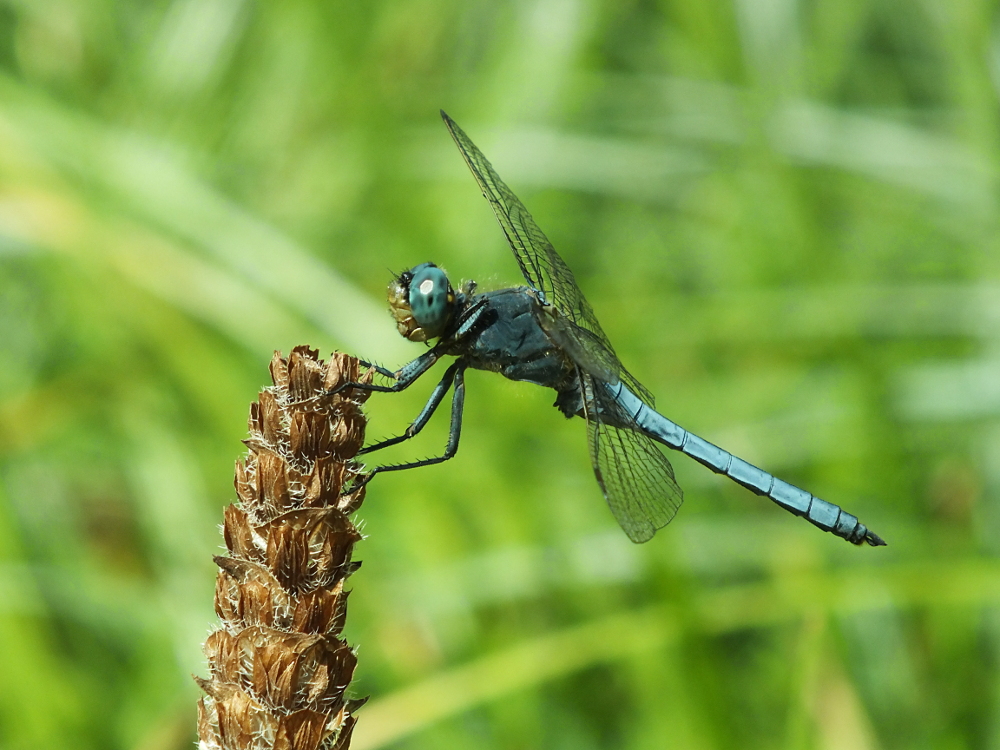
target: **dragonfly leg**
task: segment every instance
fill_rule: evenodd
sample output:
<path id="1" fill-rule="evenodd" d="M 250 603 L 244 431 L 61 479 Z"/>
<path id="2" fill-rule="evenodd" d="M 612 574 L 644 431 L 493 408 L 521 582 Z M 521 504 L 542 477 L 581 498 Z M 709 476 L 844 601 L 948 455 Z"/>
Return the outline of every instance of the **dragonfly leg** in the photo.
<path id="1" fill-rule="evenodd" d="M 381 367 L 376 366 L 376 371 L 394 382 L 391 386 L 386 386 L 370 383 L 347 382 L 325 393 L 326 396 L 331 396 L 350 388 L 375 392 L 400 392 L 408 387 L 436 363 L 441 356 L 436 349 L 431 349 L 394 372 Z"/>
<path id="2" fill-rule="evenodd" d="M 440 404 L 455 380 L 459 364 L 457 361 L 447 369 L 441 380 L 434 389 L 431 395 L 422 410 L 402 435 L 384 440 L 366 447 L 359 451 L 358 455 L 370 453 L 383 448 L 398 444 L 415 436 L 421 431 Z"/>
<path id="3" fill-rule="evenodd" d="M 440 359 L 441 355 L 436 347 L 431 349 L 394 372 L 364 360 L 358 360 L 363 367 L 372 367 L 382 376 L 395 382 L 389 386 L 367 383 L 350 382 L 341 384 L 323 395 L 330 396 L 350 388 L 373 392 L 394 393 L 404 390 L 421 376 Z M 485 309 L 485 301 L 480 301 L 463 313 L 463 319 L 454 337 L 463 336 L 469 333 L 481 318 Z"/>
<path id="4" fill-rule="evenodd" d="M 367 483 L 377 473 L 421 467 L 441 463 L 452 458 L 457 452 L 461 432 L 465 393 L 464 378 L 465 364 L 458 360 L 448 371 L 451 376 L 451 383 L 454 387 L 452 401 L 450 431 L 448 441 L 443 455 L 395 465 L 379 466 L 368 472 L 364 480 Z M 449 387 L 443 379 L 432 397 L 432 401 L 440 390 L 440 394 L 437 398 L 439 402 Z M 430 400 L 428 404 L 415 421 L 419 421 L 425 412 L 429 411 L 424 421 L 429 417 L 436 405 L 432 407 Z"/>
<path id="5" fill-rule="evenodd" d="M 396 379 L 396 373 L 384 367 L 372 362 L 363 359 L 359 359 L 359 363 L 362 367 L 374 369 L 378 373 L 383 376 L 390 379 Z"/>

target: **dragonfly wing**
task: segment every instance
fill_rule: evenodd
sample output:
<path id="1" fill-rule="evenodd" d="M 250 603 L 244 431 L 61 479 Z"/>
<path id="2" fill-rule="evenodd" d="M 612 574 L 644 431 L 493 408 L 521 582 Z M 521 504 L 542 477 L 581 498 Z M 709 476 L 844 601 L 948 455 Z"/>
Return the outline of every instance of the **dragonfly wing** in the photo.
<path id="1" fill-rule="evenodd" d="M 673 518 L 683 499 L 669 462 L 653 440 L 628 427 L 633 419 L 606 392 L 605 385 L 621 381 L 646 404 L 653 406 L 653 396 L 624 369 L 570 270 L 520 200 L 500 178 L 493 167 L 462 129 L 442 110 L 442 118 L 502 228 L 526 282 L 537 292 L 542 303 L 539 321 L 546 333 L 579 367 L 592 463 L 599 483 L 615 517 L 633 542 L 645 542 Z"/>
<path id="2" fill-rule="evenodd" d="M 655 408 L 655 399 L 652 393 L 647 389 L 624 368 L 614 353 L 605 346 L 603 341 L 592 332 L 573 323 L 559 315 L 558 311 L 546 306 L 538 314 L 539 323 L 550 339 L 573 359 L 584 372 L 605 383 L 614 384 L 622 380 L 631 391 L 650 407 Z"/>
<path id="3" fill-rule="evenodd" d="M 585 372 L 601 382 L 617 383 L 619 378 L 618 374 L 622 367 L 614 354 L 604 347 L 602 342 L 589 331 L 574 324 L 560 315 L 557 309 L 551 306 L 538 307 L 536 318 L 549 339 L 563 351 Z"/>
<path id="4" fill-rule="evenodd" d="M 683 500 L 683 493 L 676 481 L 672 467 L 656 443 L 641 432 L 618 425 L 627 425 L 632 419 L 610 398 L 595 399 L 595 391 L 604 392 L 603 384 L 596 384 L 590 376 L 583 373 L 584 407 L 587 420 L 590 455 L 597 480 L 616 519 L 632 541 L 638 543 L 648 541 L 658 529 L 664 527 L 673 519 Z"/>
<path id="5" fill-rule="evenodd" d="M 612 347 L 596 318 L 590 305 L 579 288 L 572 272 L 556 251 L 523 204 L 501 179 L 487 159 L 466 134 L 443 110 L 442 118 L 501 226 L 525 279 L 532 288 L 541 293 L 542 302 L 554 306 L 574 324 L 591 332 L 617 361 Z"/>

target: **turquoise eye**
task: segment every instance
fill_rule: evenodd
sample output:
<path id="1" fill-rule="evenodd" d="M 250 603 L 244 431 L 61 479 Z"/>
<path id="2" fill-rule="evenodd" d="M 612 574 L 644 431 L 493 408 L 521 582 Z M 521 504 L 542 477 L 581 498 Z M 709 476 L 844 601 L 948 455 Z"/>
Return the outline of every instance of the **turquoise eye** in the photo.
<path id="1" fill-rule="evenodd" d="M 440 337 L 450 319 L 454 302 L 454 296 L 446 275 L 440 268 L 428 263 L 415 267 L 412 271 L 413 276 L 409 288 L 409 302 L 413 317 L 430 338 Z"/>

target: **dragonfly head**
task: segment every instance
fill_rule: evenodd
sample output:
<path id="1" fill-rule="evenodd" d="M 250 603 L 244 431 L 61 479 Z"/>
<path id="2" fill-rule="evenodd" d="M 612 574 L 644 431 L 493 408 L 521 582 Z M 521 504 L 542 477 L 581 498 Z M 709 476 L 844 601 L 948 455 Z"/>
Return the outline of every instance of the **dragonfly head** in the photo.
<path id="1" fill-rule="evenodd" d="M 443 334 L 452 318 L 456 307 L 456 295 L 444 271 L 431 263 L 423 263 L 401 274 L 391 282 L 388 288 L 388 302 L 400 334 L 411 341 L 422 342 L 439 337 Z"/>

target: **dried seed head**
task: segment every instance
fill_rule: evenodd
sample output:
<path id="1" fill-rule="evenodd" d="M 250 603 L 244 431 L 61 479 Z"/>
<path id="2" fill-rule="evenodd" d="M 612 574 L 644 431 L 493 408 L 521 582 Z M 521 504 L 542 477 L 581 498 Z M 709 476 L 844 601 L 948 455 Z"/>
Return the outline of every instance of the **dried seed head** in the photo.
<path id="1" fill-rule="evenodd" d="M 346 617 L 345 579 L 361 564 L 352 560 L 353 545 L 363 537 L 348 516 L 362 504 L 366 488 L 344 493 L 345 486 L 360 470 L 352 459 L 363 444 L 366 421 L 360 407 L 369 392 L 350 388 L 333 395 L 326 394 L 349 382 L 371 382 L 371 371 L 361 374 L 357 360 L 339 353 L 324 362 L 308 347 L 296 347 L 286 359 L 276 353 L 270 364 L 273 383 L 250 408 L 247 458 L 236 463 L 234 483 L 238 502 L 224 510 L 223 534 L 230 557 L 215 557 L 219 569 L 214 606 L 222 624 L 204 643 L 211 676 L 198 681 L 206 694 L 199 702 L 199 746 L 208 749 L 282 748 L 289 750 L 347 750 L 357 710 L 363 702 L 345 698 L 356 664 L 355 653 L 340 636 Z"/>

